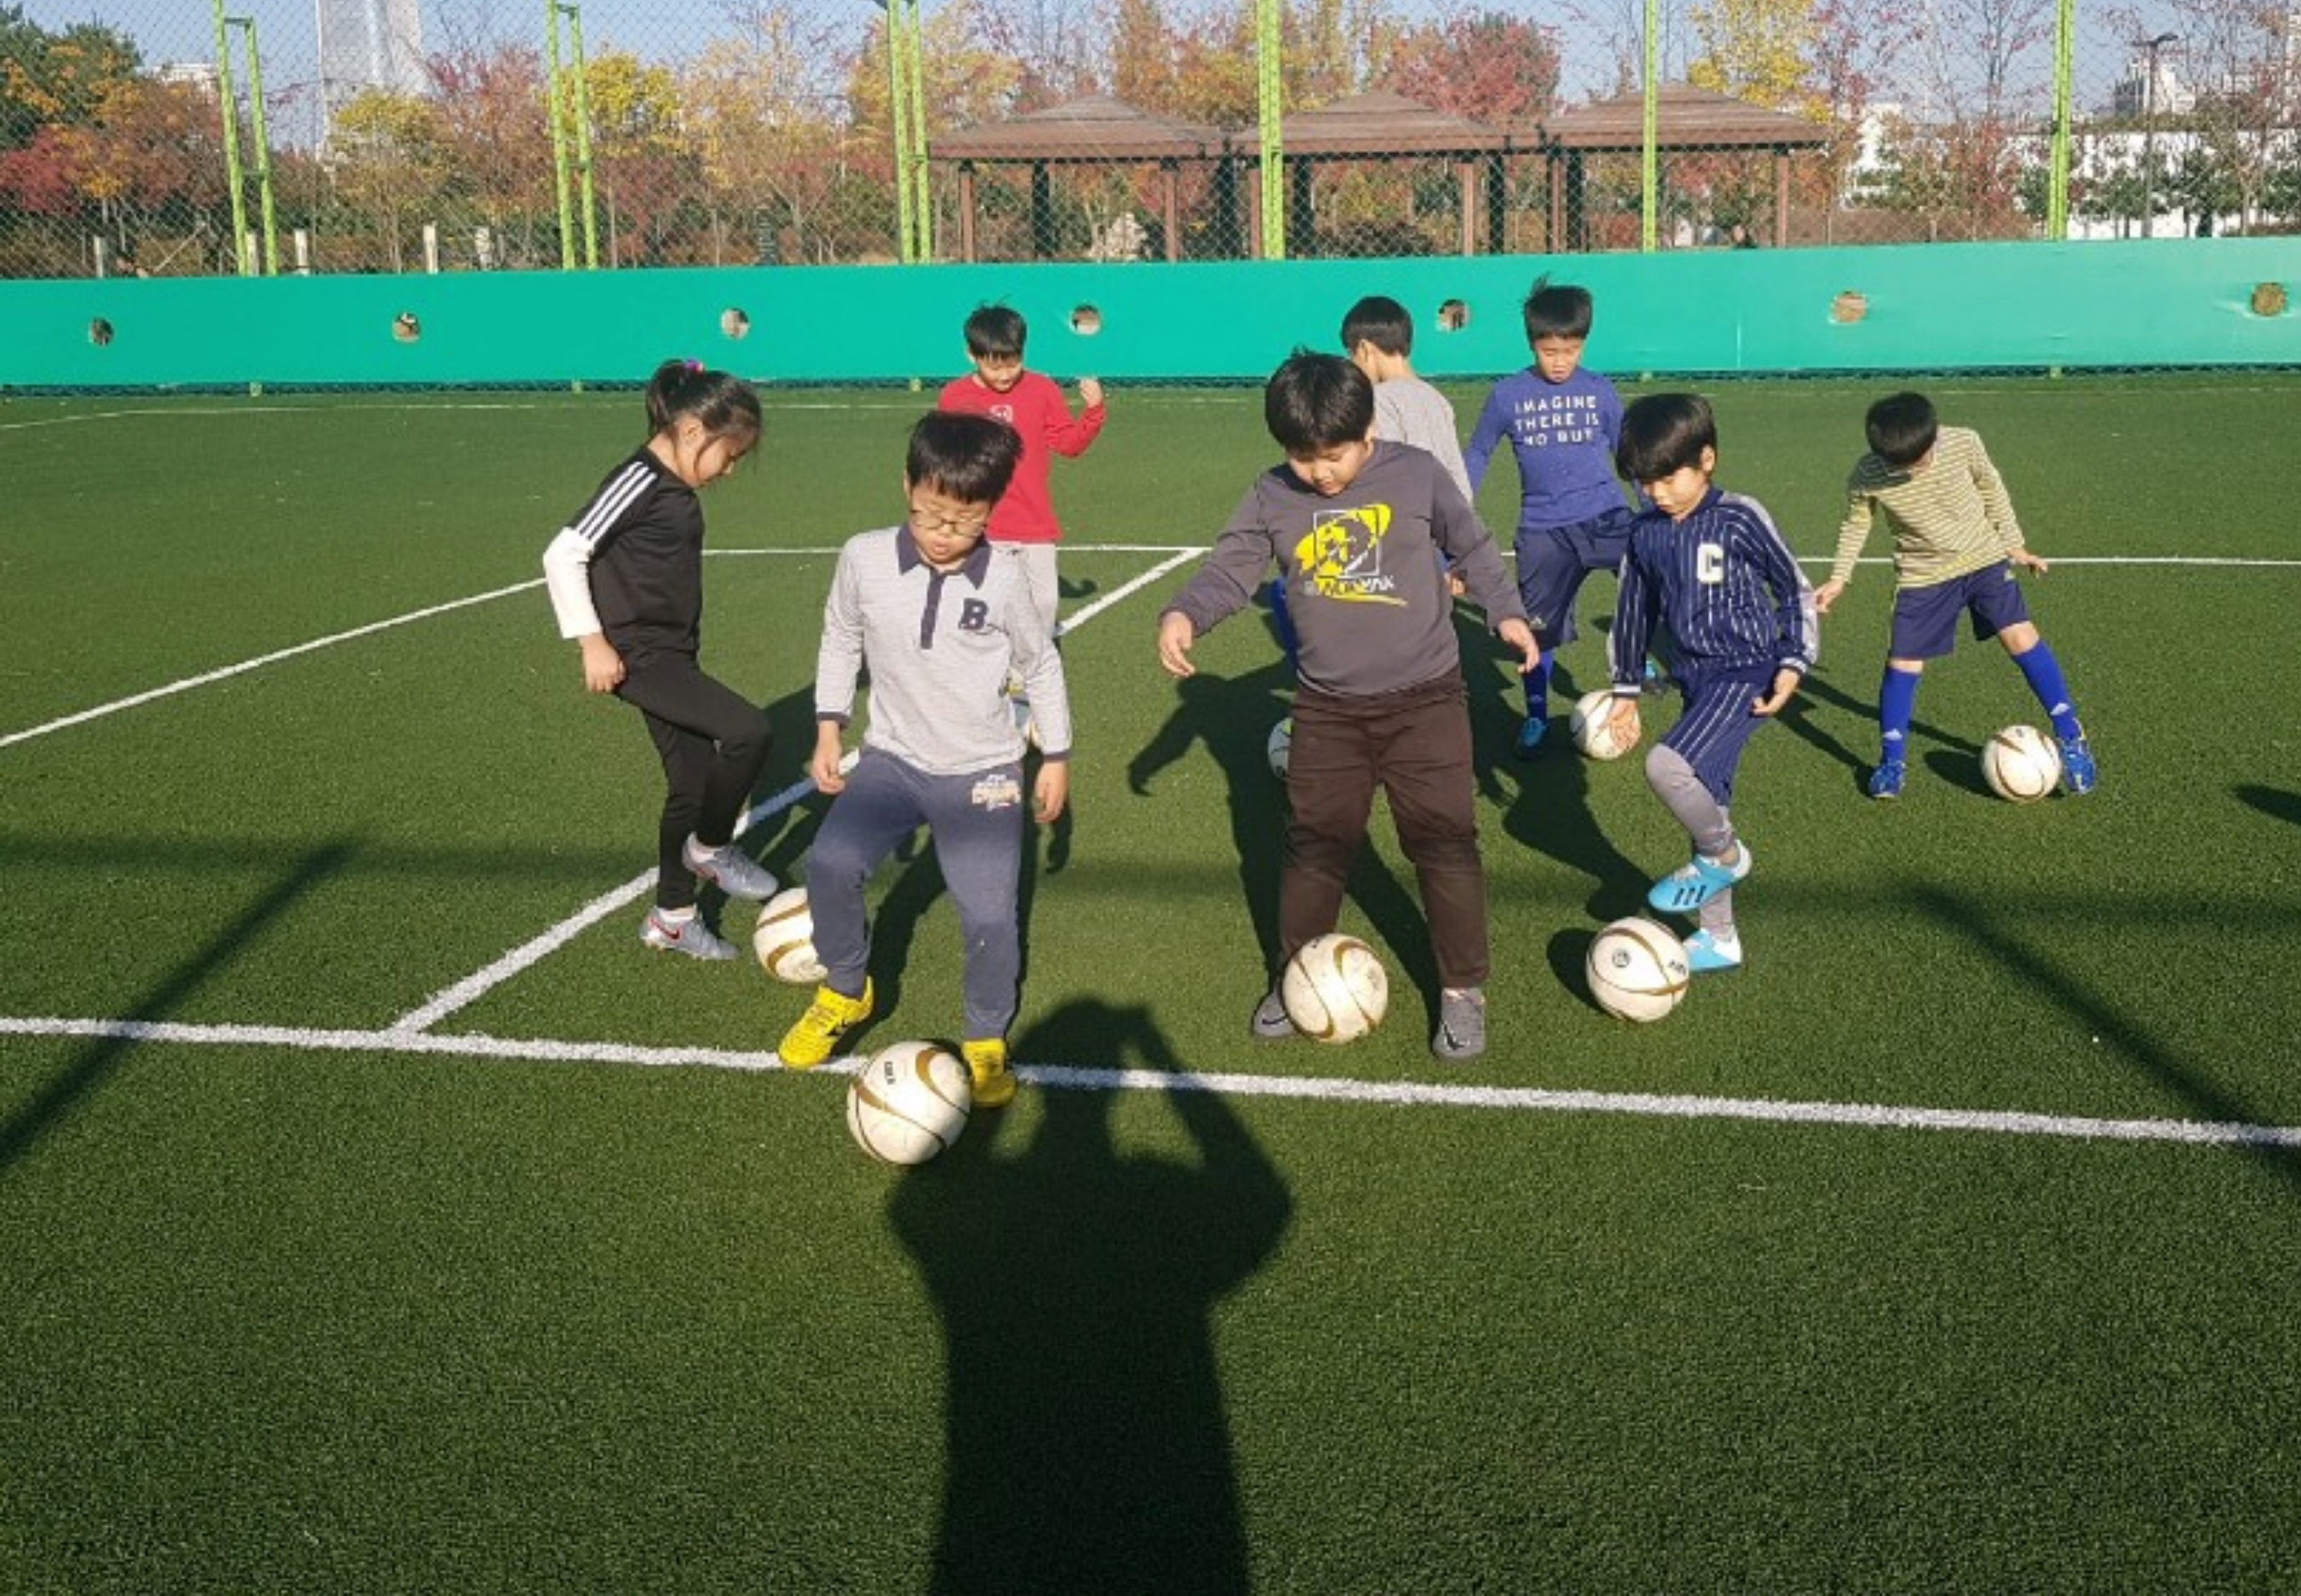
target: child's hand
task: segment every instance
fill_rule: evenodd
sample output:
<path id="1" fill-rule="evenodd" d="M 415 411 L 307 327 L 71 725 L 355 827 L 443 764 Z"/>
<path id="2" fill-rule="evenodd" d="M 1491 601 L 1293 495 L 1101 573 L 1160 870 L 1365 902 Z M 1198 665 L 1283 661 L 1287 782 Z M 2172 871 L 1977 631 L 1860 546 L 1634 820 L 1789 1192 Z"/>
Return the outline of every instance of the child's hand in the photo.
<path id="1" fill-rule="evenodd" d="M 1460 576 L 1450 569 L 1446 574 L 1446 584 L 1451 597 L 1458 599 L 1467 596 L 1467 584 Z"/>
<path id="2" fill-rule="evenodd" d="M 1643 733 L 1637 698 L 1619 696 L 1614 698 L 1610 722 L 1611 731 L 1617 748 L 1625 752 L 1636 746 Z"/>
<path id="3" fill-rule="evenodd" d="M 1034 782 L 1033 816 L 1041 823 L 1051 823 L 1060 816 L 1067 805 L 1069 784 L 1069 765 L 1067 761 L 1051 760 L 1042 762 Z"/>
<path id="4" fill-rule="evenodd" d="M 817 745 L 809 765 L 809 774 L 819 791 L 834 796 L 843 790 L 846 783 L 841 769 L 844 755 L 841 729 L 835 721 L 818 722 Z"/>
<path id="5" fill-rule="evenodd" d="M 1770 695 L 1753 699 L 1753 713 L 1760 717 L 1770 717 L 1785 707 L 1795 692 L 1802 679 L 1802 673 L 1786 666 L 1778 669 L 1773 681 L 1773 689 Z"/>
<path id="6" fill-rule="evenodd" d="M 1840 580 L 1830 580 L 1816 588 L 1814 596 L 1817 613 L 1828 614 L 1835 601 L 1846 589 L 1847 582 Z"/>
<path id="7" fill-rule="evenodd" d="M 1176 611 L 1169 611 L 1161 619 L 1158 640 L 1160 663 L 1169 674 L 1180 679 L 1186 679 L 1195 674 L 1195 667 L 1187 656 L 1195 640 L 1195 628 L 1188 617 Z"/>
<path id="8" fill-rule="evenodd" d="M 1514 617 L 1503 621 L 1496 628 L 1496 635 L 1522 656 L 1518 668 L 1521 675 L 1530 673 L 1538 666 L 1540 656 L 1538 644 L 1527 622 Z"/>
<path id="9" fill-rule="evenodd" d="M 2009 562 L 2014 565 L 2033 571 L 2041 576 L 2048 572 L 2048 563 L 2042 557 L 2037 556 L 2024 547 L 2014 549 L 2008 556 Z"/>
<path id="10" fill-rule="evenodd" d="M 1078 382 L 1078 390 L 1083 403 L 1089 408 L 1103 405 L 1105 397 L 1103 387 L 1095 377 L 1081 377 Z"/>
<path id="11" fill-rule="evenodd" d="M 584 636 L 580 641 L 582 663 L 587 691 L 596 694 L 613 692 L 625 679 L 625 665 L 621 656 L 600 632 Z"/>

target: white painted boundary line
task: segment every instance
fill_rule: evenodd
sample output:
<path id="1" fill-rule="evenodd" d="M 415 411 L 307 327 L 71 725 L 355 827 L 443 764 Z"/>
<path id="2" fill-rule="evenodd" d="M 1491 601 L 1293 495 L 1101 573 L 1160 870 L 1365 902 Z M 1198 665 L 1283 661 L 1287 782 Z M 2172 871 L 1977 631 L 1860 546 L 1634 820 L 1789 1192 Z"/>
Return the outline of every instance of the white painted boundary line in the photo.
<path id="1" fill-rule="evenodd" d="M 359 412 L 450 410 L 496 411 L 522 411 L 560 407 L 539 402 L 441 401 L 427 403 L 402 402 L 354 405 L 254 402 L 240 405 L 132 408 L 0 422 L 0 431 L 27 430 L 104 421 L 152 417 L 257 417 L 344 412 L 356 408 Z"/>
<path id="2" fill-rule="evenodd" d="M 432 995 L 422 1005 L 394 1021 L 388 1029 L 390 1033 L 419 1033 L 559 949 L 589 927 L 637 900 L 654 884 L 657 873 L 652 867 L 586 905 L 573 915 L 472 975 Z M 739 819 L 732 834 L 739 837 L 759 821 L 779 814 L 815 794 L 812 778 L 804 778 L 755 806 Z M 842 764 L 850 769 L 857 756 L 850 751 Z"/>
<path id="3" fill-rule="evenodd" d="M 2203 1146 L 2301 1148 L 2301 1127 L 2169 1119 L 2113 1119 L 2015 1111 L 1968 1110 L 1837 1102 L 1473 1086 L 1216 1073 L 1183 1074 L 1058 1065 L 1017 1065 L 1020 1079 L 1043 1088 L 1087 1090 L 1201 1091 L 1229 1096 L 1366 1105 L 1745 1122 Z M 149 1044 L 279 1048 L 298 1052 L 372 1052 L 523 1062 L 659 1067 L 698 1066 L 747 1073 L 779 1072 L 784 1068 L 774 1052 L 427 1033 L 406 1030 L 364 1031 L 51 1017 L 0 1017 L 0 1035 L 119 1040 Z M 850 1074 L 856 1060 L 844 1057 L 809 1074 Z"/>
<path id="4" fill-rule="evenodd" d="M 37 726 L 0 736 L 0 748 L 235 676 L 301 655 L 543 586 L 540 578 L 438 605 L 301 643 L 90 708 Z"/>
<path id="5" fill-rule="evenodd" d="M 630 905 L 647 891 L 657 877 L 652 868 L 584 906 L 573 915 L 532 938 L 475 973 L 443 990 L 391 1024 L 388 1030 L 392 1034 L 419 1034 L 562 948 L 591 925 Z M 1201 553 L 1185 549 L 1070 615 L 1058 630 L 1064 634 Z M 760 820 L 780 814 L 814 793 L 812 780 L 803 779 L 747 812 L 734 830 L 738 837 Z M 845 764 L 850 768 L 857 756 L 850 751 Z"/>

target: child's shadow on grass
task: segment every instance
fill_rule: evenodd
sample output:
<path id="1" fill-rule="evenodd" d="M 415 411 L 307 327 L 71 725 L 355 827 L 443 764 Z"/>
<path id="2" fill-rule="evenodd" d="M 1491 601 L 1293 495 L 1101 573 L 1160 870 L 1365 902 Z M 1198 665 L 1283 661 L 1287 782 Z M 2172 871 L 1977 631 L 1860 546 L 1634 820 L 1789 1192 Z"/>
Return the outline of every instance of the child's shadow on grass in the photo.
<path id="1" fill-rule="evenodd" d="M 2301 825 L 2301 794 L 2256 784 L 2239 784 L 2230 790 L 2243 803 L 2273 818 L 2296 825 Z"/>

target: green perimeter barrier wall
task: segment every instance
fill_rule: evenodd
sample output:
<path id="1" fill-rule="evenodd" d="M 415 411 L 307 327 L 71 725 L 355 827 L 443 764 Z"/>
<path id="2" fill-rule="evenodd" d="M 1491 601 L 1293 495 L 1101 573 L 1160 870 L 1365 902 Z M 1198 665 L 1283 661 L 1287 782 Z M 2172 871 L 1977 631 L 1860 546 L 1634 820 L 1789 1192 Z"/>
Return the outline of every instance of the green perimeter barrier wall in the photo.
<path id="1" fill-rule="evenodd" d="M 2301 313 L 2275 301 L 2301 295 L 2301 238 L 1617 255 L 1164 264 L 790 267 L 423 276 L 21 281 L 0 286 L 0 389 L 227 388 L 245 385 L 418 387 L 632 382 L 668 356 L 687 356 L 758 380 L 809 382 L 935 380 L 965 368 L 961 322 L 979 302 L 1003 299 L 1029 320 L 1029 363 L 1054 374 L 1135 380 L 1259 380 L 1297 345 L 1335 348 L 1343 312 L 1361 294 L 1391 294 L 1416 316 L 1416 366 L 1427 377 L 1485 376 L 1527 363 L 1519 304 L 1537 275 L 1588 286 L 1598 304 L 1589 363 L 1622 375 L 2301 365 Z M 1449 300 L 1468 306 L 1467 325 L 1445 331 L 1439 312 Z M 1092 307 L 1099 331 L 1074 328 L 1080 307 Z M 749 318 L 746 337 L 730 337 L 728 311 Z M 420 337 L 394 336 L 401 315 L 414 317 Z"/>

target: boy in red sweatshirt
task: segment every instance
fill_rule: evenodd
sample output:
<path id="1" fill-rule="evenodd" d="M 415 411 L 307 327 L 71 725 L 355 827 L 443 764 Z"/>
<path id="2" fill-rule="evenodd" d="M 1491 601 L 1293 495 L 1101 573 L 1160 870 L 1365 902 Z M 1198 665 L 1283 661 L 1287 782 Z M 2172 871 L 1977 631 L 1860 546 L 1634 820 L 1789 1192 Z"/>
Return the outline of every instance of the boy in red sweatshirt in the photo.
<path id="1" fill-rule="evenodd" d="M 973 372 L 949 383 L 939 396 L 939 409 L 993 416 L 1013 427 L 1022 439 L 1022 454 L 1011 483 L 992 511 L 986 539 L 995 554 L 1015 559 L 1050 636 L 1056 635 L 1058 593 L 1056 554 L 1060 532 L 1049 490 L 1050 452 L 1073 458 L 1084 453 L 1101 430 L 1106 416 L 1102 387 L 1094 378 L 1081 378 L 1078 386 L 1084 409 L 1074 416 L 1059 387 L 1046 375 L 1024 370 L 1023 357 L 1027 331 L 1024 317 L 1006 305 L 983 305 L 968 316 L 964 331 Z"/>

